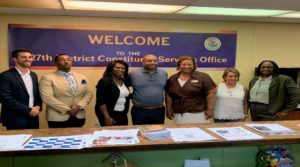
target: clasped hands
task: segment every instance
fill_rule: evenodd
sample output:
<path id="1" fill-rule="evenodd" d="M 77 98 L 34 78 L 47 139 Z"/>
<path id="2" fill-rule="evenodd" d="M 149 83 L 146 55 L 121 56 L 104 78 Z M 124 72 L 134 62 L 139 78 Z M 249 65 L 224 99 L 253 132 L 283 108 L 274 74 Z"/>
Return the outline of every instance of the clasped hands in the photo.
<path id="1" fill-rule="evenodd" d="M 68 111 L 71 116 L 76 116 L 79 111 L 81 107 L 82 106 L 76 105 L 72 105 L 74 106 L 71 106 L 69 111 Z"/>

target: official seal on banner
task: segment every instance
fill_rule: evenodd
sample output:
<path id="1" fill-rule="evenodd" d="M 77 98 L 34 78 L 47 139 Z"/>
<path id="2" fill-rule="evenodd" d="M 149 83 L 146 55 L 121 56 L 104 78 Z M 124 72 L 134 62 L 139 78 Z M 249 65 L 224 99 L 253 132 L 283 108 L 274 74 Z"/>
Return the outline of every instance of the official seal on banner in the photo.
<path id="1" fill-rule="evenodd" d="M 207 50 L 214 51 L 218 50 L 221 46 L 222 44 L 220 40 L 216 37 L 210 37 L 205 40 L 204 45 Z"/>

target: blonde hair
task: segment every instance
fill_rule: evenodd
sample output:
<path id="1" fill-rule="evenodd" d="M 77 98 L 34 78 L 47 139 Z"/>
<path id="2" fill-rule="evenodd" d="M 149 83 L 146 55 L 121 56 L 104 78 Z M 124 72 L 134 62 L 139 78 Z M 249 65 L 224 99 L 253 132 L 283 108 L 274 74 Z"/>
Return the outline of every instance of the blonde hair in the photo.
<path id="1" fill-rule="evenodd" d="M 238 76 L 238 80 L 239 82 L 240 73 L 237 69 L 233 68 L 228 68 L 224 70 L 222 77 L 224 81 L 225 82 L 226 82 L 225 77 L 229 74 L 227 73 L 231 72 L 237 75 Z"/>

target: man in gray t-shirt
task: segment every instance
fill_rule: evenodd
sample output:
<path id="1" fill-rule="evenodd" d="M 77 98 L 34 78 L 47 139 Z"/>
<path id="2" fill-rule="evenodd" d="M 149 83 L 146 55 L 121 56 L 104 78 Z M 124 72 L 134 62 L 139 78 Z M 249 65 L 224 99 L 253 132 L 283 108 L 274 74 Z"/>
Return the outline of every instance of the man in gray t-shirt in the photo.
<path id="1" fill-rule="evenodd" d="M 129 76 L 131 81 L 131 85 L 133 89 L 133 93 L 132 98 L 133 106 L 131 110 L 132 121 L 134 125 L 149 124 L 163 124 L 165 116 L 164 95 L 164 91 L 166 83 L 168 78 L 168 74 L 163 70 L 157 68 L 157 64 L 158 64 L 156 56 L 152 54 L 148 54 L 144 56 L 143 61 L 144 67 L 129 73 Z"/>

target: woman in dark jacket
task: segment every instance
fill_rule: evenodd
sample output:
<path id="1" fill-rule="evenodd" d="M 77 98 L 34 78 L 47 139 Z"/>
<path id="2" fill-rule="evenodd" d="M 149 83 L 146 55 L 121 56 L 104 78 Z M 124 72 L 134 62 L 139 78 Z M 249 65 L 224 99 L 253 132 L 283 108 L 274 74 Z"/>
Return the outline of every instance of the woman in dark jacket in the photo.
<path id="1" fill-rule="evenodd" d="M 107 66 L 102 78 L 99 81 L 96 87 L 96 101 L 95 112 L 98 118 L 99 122 L 101 126 L 124 125 L 128 125 L 128 120 L 127 116 L 129 105 L 129 94 L 128 84 L 129 86 L 128 77 L 128 64 L 121 60 L 116 60 L 110 62 Z"/>
<path id="2" fill-rule="evenodd" d="M 300 100 L 300 93 L 299 89 L 293 79 L 288 76 L 279 74 L 279 68 L 277 64 L 273 61 L 269 60 L 264 60 L 259 64 L 256 72 L 256 76 L 251 80 L 249 84 L 250 94 L 250 110 L 252 121 L 266 121 L 281 120 L 285 118 L 289 112 L 295 110 Z"/>

